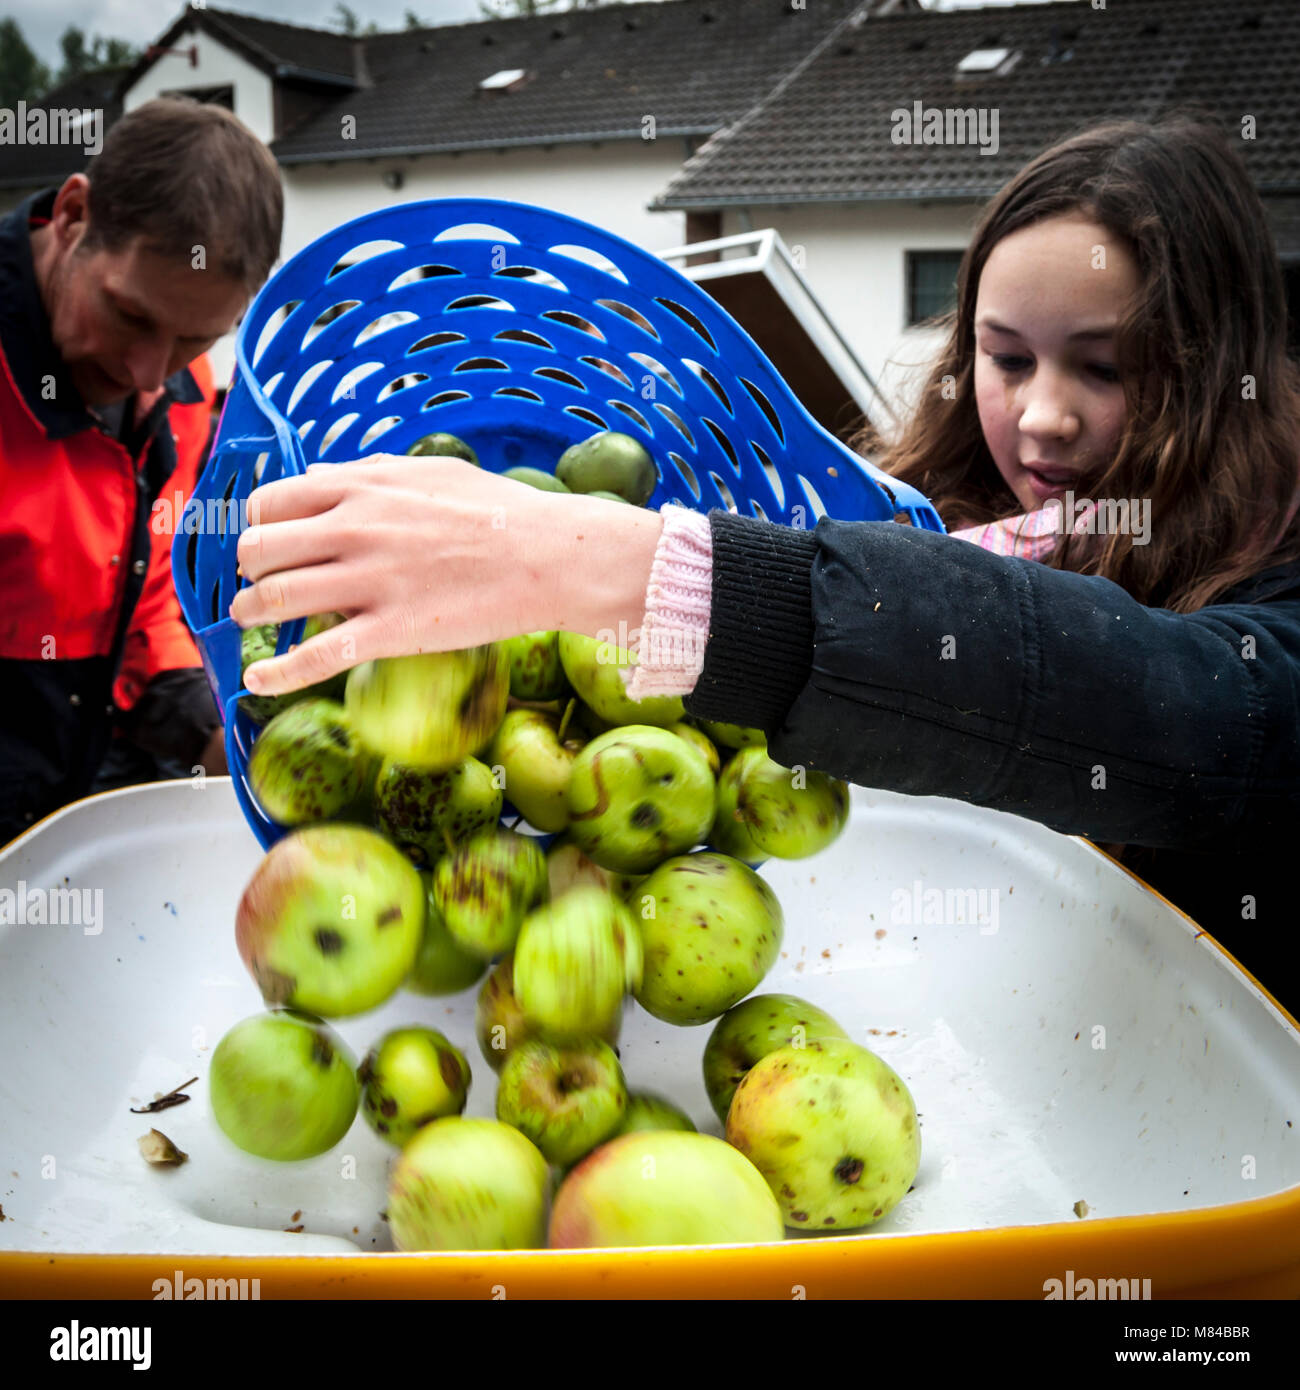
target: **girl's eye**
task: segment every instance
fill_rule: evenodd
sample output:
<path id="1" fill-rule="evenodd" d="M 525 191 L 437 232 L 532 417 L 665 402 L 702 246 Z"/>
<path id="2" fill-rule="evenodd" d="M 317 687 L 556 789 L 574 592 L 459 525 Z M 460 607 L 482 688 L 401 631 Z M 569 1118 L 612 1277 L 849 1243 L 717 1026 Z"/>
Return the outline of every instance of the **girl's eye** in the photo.
<path id="1" fill-rule="evenodd" d="M 1028 364 L 1028 358 L 994 354 L 990 356 L 995 366 L 1006 373 L 1015 373 L 1024 369 Z M 1109 383 L 1115 383 L 1119 380 L 1117 369 L 1107 364 L 1091 364 L 1089 369 L 1095 373 L 1103 380 Z"/>

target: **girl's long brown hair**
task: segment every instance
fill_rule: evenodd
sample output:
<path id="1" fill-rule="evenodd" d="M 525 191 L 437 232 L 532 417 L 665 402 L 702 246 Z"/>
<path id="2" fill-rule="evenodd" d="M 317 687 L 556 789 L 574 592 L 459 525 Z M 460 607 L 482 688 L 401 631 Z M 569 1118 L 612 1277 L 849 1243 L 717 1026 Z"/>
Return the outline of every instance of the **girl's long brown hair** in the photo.
<path id="1" fill-rule="evenodd" d="M 1185 108 L 1155 123 L 1110 121 L 1074 135 L 1035 157 L 985 208 L 959 269 L 956 309 L 935 322 L 949 332 L 902 436 L 888 443 L 867 423 L 850 445 L 931 498 L 949 530 L 1016 514 L 1023 510 L 1001 478 L 981 431 L 974 390 L 974 317 L 980 274 L 995 244 L 1017 229 L 1053 216 L 1080 211 L 1126 242 L 1138 265 L 1141 288 L 1116 333 L 1116 364 L 1126 394 L 1126 422 L 1115 455 L 1090 489 L 1093 498 L 1150 499 L 1150 542 L 1135 546 L 1131 535 L 1070 536 L 1057 543 L 1048 565 L 1112 579 L 1145 605 L 1193 612 L 1253 573 L 1300 557 L 1300 365 L 1287 357 L 1285 295 L 1279 262 L 1263 206 L 1243 163 L 1211 120 Z"/>

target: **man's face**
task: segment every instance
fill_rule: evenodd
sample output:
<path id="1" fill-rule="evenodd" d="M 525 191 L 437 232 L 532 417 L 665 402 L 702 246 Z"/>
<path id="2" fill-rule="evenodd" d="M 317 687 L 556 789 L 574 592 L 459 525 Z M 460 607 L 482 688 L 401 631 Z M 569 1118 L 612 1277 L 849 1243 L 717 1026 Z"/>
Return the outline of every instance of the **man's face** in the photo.
<path id="1" fill-rule="evenodd" d="M 59 203 L 44 248 L 42 291 L 54 342 L 81 397 L 88 406 L 104 406 L 127 399 L 135 392 L 150 393 L 233 328 L 249 299 L 241 284 L 209 269 L 193 269 L 188 261 L 166 258 L 147 248 L 138 237 L 117 251 L 83 247 L 86 226 L 84 203 L 73 199 L 72 215 L 61 218 Z"/>

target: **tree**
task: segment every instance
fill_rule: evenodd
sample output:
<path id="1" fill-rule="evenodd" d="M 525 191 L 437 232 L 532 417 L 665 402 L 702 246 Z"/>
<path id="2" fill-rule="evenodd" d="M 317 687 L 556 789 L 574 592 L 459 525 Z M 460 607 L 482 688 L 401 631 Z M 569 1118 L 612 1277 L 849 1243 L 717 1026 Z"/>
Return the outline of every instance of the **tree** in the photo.
<path id="1" fill-rule="evenodd" d="M 13 18 L 0 18 L 0 107 L 14 109 L 20 101 L 36 101 L 49 89 L 51 82 L 49 69 L 39 61 L 27 43 L 18 24 Z"/>
<path id="2" fill-rule="evenodd" d="M 591 8 L 607 3 L 620 4 L 623 0 L 479 0 L 479 6 L 482 16 L 489 19 L 500 18 L 525 17 L 576 9 Z"/>
<path id="3" fill-rule="evenodd" d="M 479 0 L 480 11 L 484 18 L 528 17 L 554 10 L 564 0 Z"/>
<path id="4" fill-rule="evenodd" d="M 94 64 L 92 52 L 87 49 L 85 31 L 71 24 L 60 37 L 59 42 L 63 57 L 63 66 L 57 79 L 60 83 L 74 77 L 79 76 L 91 69 Z"/>
<path id="5" fill-rule="evenodd" d="M 338 26 L 346 36 L 352 37 L 373 35 L 381 32 L 377 24 L 371 20 L 363 29 L 355 12 L 347 5 L 341 2 L 336 4 L 336 13 L 332 22 Z"/>
<path id="6" fill-rule="evenodd" d="M 126 40 L 96 37 L 94 44 L 94 50 L 98 61 L 97 65 L 103 67 L 127 66 L 135 62 L 140 56 L 140 50 Z"/>
<path id="7" fill-rule="evenodd" d="M 79 76 L 106 68 L 127 66 L 139 56 L 139 50 L 125 40 L 96 35 L 88 44 L 85 32 L 77 26 L 70 25 L 62 34 L 59 41 L 63 57 L 63 64 L 56 80 L 57 85 Z"/>

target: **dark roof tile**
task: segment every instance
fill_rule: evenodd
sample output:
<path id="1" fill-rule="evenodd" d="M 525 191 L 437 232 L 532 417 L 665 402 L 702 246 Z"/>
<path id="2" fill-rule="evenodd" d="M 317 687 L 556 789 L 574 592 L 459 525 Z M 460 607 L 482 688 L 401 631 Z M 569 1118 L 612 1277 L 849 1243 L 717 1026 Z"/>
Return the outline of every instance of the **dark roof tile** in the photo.
<path id="1" fill-rule="evenodd" d="M 831 31 L 863 6 L 863 0 L 816 0 L 793 12 L 786 0 L 669 0 L 577 10 L 564 14 L 446 26 L 370 37 L 364 52 L 373 87 L 344 96 L 273 146 L 283 163 L 391 152 L 441 151 L 595 138 L 641 139 L 644 117 L 654 116 L 657 135 L 710 134 L 744 114 Z M 519 68 L 534 73 L 533 80 L 515 92 L 481 93 L 477 84 L 498 71 Z M 356 116 L 356 140 L 340 139 L 340 114 Z"/>
<path id="2" fill-rule="evenodd" d="M 1152 119 L 1173 107 L 1196 107 L 1235 132 L 1247 113 L 1258 119 L 1257 139 L 1242 141 L 1242 153 L 1260 190 L 1300 188 L 1300 5 L 1290 0 L 1137 0 L 1096 11 L 1084 0 L 983 10 L 908 13 L 873 17 L 853 32 L 851 47 L 832 42 L 750 113 L 706 142 L 652 206 L 666 208 L 898 198 L 989 197 L 1037 153 L 1070 133 L 1108 117 Z M 919 102 L 926 108 L 984 108 L 998 117 L 996 154 L 984 155 L 975 143 L 895 144 L 893 113 Z M 958 77 L 956 66 L 972 49 L 994 45 L 1022 51 L 1020 60 L 1006 76 Z"/>

